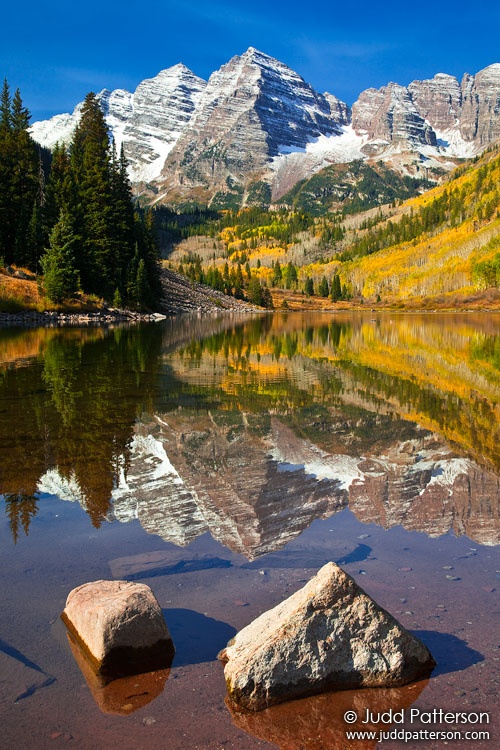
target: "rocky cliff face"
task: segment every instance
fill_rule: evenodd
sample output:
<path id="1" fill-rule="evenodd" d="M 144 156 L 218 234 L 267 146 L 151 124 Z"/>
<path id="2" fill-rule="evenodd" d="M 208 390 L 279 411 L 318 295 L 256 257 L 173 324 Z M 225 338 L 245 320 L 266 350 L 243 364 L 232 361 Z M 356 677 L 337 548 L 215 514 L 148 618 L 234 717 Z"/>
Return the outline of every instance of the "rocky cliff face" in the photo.
<path id="1" fill-rule="evenodd" d="M 475 76 L 465 75 L 462 81 L 462 109 L 460 121 L 460 131 L 463 138 L 468 141 L 475 141 L 479 150 L 486 147 L 500 137 L 500 64 L 496 63 L 481 71 Z"/>
<path id="2" fill-rule="evenodd" d="M 461 82 L 449 75 L 439 74 L 429 80 L 415 81 L 409 85 L 408 90 L 416 108 L 434 130 L 440 140 L 440 146 L 460 155 L 468 156 L 479 152 L 500 138 L 500 64 L 494 64 L 474 75 L 465 74 Z"/>
<path id="3" fill-rule="evenodd" d="M 365 146 L 366 151 L 375 153 L 377 148 L 377 141 L 381 141 L 381 147 L 391 144 L 413 150 L 423 145 L 437 146 L 436 135 L 430 126 L 417 110 L 408 89 L 393 83 L 378 90 L 369 89 L 362 93 L 353 106 L 352 113 L 352 124 L 355 132 L 366 137 L 370 143 Z"/>
<path id="4" fill-rule="evenodd" d="M 129 160 L 136 175 L 136 179 L 147 180 L 157 176 L 163 165 L 166 157 L 191 118 L 197 103 L 207 83 L 196 76 L 184 65 L 180 64 L 160 72 L 155 78 L 143 81 L 136 89 L 132 98 L 132 108 L 123 130 L 121 140 L 124 145 L 126 155 Z M 114 109 L 110 107 L 105 113 L 112 118 Z"/>
<path id="5" fill-rule="evenodd" d="M 318 95 L 299 75 L 280 62 L 250 47 L 244 55 L 235 57 L 211 76 L 190 122 L 167 159 L 161 175 L 169 187 L 184 188 L 191 186 L 212 191 L 214 187 L 226 189 L 237 183 L 245 184 L 249 175 L 257 175 L 269 165 L 270 159 L 281 154 L 305 149 L 308 142 L 321 135 L 340 134 L 340 124 L 347 122 L 348 108 L 335 97 Z"/>
<path id="6" fill-rule="evenodd" d="M 413 82 L 408 86 L 408 91 L 415 108 L 434 130 L 441 131 L 456 127 L 460 119 L 462 104 L 462 94 L 459 82 L 452 76 L 444 74 L 438 74 L 433 79 Z"/>
<path id="7" fill-rule="evenodd" d="M 500 63 L 489 66 L 475 75 L 465 74 L 461 82 L 452 76 L 440 73 L 432 79 L 412 82 L 407 88 L 394 83 L 362 92 L 351 108 L 331 94 L 320 94 L 285 64 L 251 47 L 243 55 L 235 57 L 211 75 L 207 83 L 179 64 L 141 83 L 133 94 L 122 90 L 100 92 L 99 96 L 110 130 L 119 148 L 123 142 L 137 192 L 148 190 L 149 199 L 159 202 L 187 198 L 211 202 L 215 195 L 230 193 L 238 205 L 251 202 L 252 185 L 266 183 L 275 200 L 298 181 L 331 164 L 371 158 L 384 160 L 403 173 L 412 173 L 416 163 L 423 162 L 427 170 L 452 168 L 460 158 L 473 156 L 500 138 Z M 33 138 L 50 148 L 58 141 L 68 141 L 80 115 L 81 104 L 73 112 L 31 125 Z"/>

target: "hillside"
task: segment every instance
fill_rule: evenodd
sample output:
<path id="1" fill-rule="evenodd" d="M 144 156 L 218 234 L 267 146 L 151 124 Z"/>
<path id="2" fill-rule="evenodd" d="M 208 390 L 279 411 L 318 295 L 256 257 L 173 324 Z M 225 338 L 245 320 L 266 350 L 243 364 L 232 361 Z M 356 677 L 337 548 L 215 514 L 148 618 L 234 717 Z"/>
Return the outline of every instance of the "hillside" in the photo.
<path id="1" fill-rule="evenodd" d="M 103 301 L 80 294 L 72 300 L 67 300 L 64 305 L 54 305 L 46 298 L 36 277 L 25 270 L 12 267 L 6 268 L 0 267 L 0 324 L 3 316 L 7 321 L 10 316 L 30 312 L 35 315 L 45 310 L 50 310 L 63 316 L 81 317 L 88 313 L 109 315 L 110 311 Z M 180 275 L 166 269 L 161 270 L 161 298 L 158 302 L 157 309 L 163 315 L 170 315 L 191 313 L 240 312 L 255 312 L 256 308 L 241 300 L 237 300 L 222 293 L 192 282 Z M 123 311 L 125 318 L 148 318 L 148 315 Z"/>
<path id="2" fill-rule="evenodd" d="M 353 293 L 391 303 L 399 300 L 418 299 L 443 295 L 452 299 L 453 295 L 468 296 L 487 289 L 497 289 L 500 285 L 500 154 L 497 148 L 490 151 L 469 168 L 457 170 L 446 183 L 406 202 L 399 213 L 390 220 L 383 219 L 355 240 L 340 256 L 342 260 L 340 275 L 352 286 Z"/>
<path id="3" fill-rule="evenodd" d="M 350 164 L 338 164 L 329 166 L 316 173 L 312 177 L 300 181 L 289 191 L 280 198 L 279 203 L 301 211 L 305 211 L 317 216 L 324 215 L 331 211 L 342 210 L 346 213 L 353 214 L 397 200 L 409 198 L 417 194 L 423 189 L 432 187 L 434 184 L 423 178 L 419 179 L 401 175 L 379 162 L 371 165 L 357 159 Z"/>
<path id="4" fill-rule="evenodd" d="M 188 312 L 242 309 L 251 284 L 255 282 L 269 289 L 274 307 L 294 310 L 350 308 L 368 304 L 372 307 L 500 309 L 500 219 L 499 215 L 500 155 L 498 149 L 490 151 L 469 167 L 458 170 L 442 185 L 400 204 L 396 201 L 359 213 L 330 213 L 320 216 L 285 208 L 271 212 L 257 208 L 240 211 L 196 211 L 182 215 L 166 209 L 158 210 L 156 217 L 166 260 L 162 276 L 162 299 L 158 307 L 165 314 Z M 48 307 L 33 274 L 15 268 L 0 275 L 0 306 L 4 312 L 25 308 L 42 309 Z M 96 308 L 96 301 L 81 298 L 68 305 L 72 310 Z M 340 296 L 332 298 L 335 277 L 340 283 Z M 242 282 L 239 292 L 235 280 L 239 272 Z M 239 300 L 226 295 L 238 292 Z M 305 290 L 308 282 L 312 282 L 312 290 Z"/>
<path id="5" fill-rule="evenodd" d="M 270 212 L 255 208 L 214 214 L 209 212 L 178 216 L 173 213 L 164 214 L 161 226 L 175 238 L 166 252 L 171 267 L 199 280 L 225 277 L 226 291 L 230 291 L 230 276 L 238 273 L 249 279 L 256 278 L 272 291 L 275 306 L 330 308 L 339 303 L 441 308 L 461 306 L 497 308 L 499 304 L 500 265 L 500 152 L 496 146 L 468 165 L 455 170 L 445 183 L 403 202 L 397 200 L 361 213 L 331 212 L 321 216 L 285 206 Z M 301 190 L 288 195 L 300 199 Z M 337 282 L 338 294 L 333 292 Z"/>

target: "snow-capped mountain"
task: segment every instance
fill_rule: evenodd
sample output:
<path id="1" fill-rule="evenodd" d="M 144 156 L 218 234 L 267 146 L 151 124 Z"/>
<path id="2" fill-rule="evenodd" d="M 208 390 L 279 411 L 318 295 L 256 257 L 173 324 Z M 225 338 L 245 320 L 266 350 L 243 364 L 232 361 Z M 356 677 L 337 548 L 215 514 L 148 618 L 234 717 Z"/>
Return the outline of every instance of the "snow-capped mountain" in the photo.
<path id="1" fill-rule="evenodd" d="M 348 107 L 338 100 L 319 94 L 296 73 L 285 65 L 250 47 L 243 55 L 234 57 L 211 76 L 190 122 L 167 159 L 161 175 L 180 187 L 188 184 L 194 187 L 211 190 L 214 186 L 223 187 L 228 180 L 243 184 L 249 174 L 255 175 L 267 168 L 271 159 L 279 155 L 304 150 L 308 142 L 322 135 L 339 135 L 343 124 L 348 122 Z"/>
<path id="2" fill-rule="evenodd" d="M 118 151 L 123 144 L 130 167 L 131 177 L 134 182 L 147 181 L 159 175 L 168 154 L 185 128 L 191 117 L 201 93 L 207 84 L 204 80 L 195 76 L 183 63 L 159 72 L 154 78 L 143 80 L 133 94 L 121 89 L 111 91 L 104 89 L 97 96 Z M 35 123 L 30 128 L 32 138 L 50 149 L 58 142 L 69 142 L 81 115 L 82 103 L 79 103 L 72 114 L 57 115 L 49 120 Z"/>
<path id="3" fill-rule="evenodd" d="M 440 72 L 430 80 L 414 81 L 406 87 L 394 83 L 362 92 L 351 108 L 331 94 L 319 94 L 295 72 L 281 62 L 251 47 L 243 55 L 235 57 L 211 75 L 207 84 L 182 65 L 176 65 L 141 83 L 133 94 L 122 90 L 102 91 L 99 96 L 110 130 L 118 147 L 123 143 L 137 191 L 151 190 L 151 199 L 166 202 L 188 197 L 210 202 L 216 194 L 230 193 L 244 203 L 256 185 L 264 186 L 275 201 L 294 184 L 331 163 L 345 163 L 357 159 L 385 161 L 400 171 L 415 175 L 422 165 L 427 172 L 452 168 L 459 159 L 472 157 L 500 138 L 500 63 L 494 64 L 474 75 L 465 74 L 462 81 Z M 62 114 L 31 126 L 31 132 L 36 141 L 51 148 L 57 141 L 68 141 L 82 111 L 80 103 L 72 114 Z"/>

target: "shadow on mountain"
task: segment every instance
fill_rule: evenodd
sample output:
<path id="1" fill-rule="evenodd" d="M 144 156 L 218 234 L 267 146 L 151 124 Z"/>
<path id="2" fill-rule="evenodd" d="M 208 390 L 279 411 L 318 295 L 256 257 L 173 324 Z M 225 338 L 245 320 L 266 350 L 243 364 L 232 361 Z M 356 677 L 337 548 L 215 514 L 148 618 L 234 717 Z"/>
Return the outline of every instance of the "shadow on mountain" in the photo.
<path id="1" fill-rule="evenodd" d="M 228 641 L 236 635 L 236 629 L 226 623 L 206 616 L 193 610 L 185 609 L 164 609 L 163 613 L 176 649 L 174 660 L 175 667 L 214 661 L 217 657 L 218 652 L 227 645 Z"/>
<path id="2" fill-rule="evenodd" d="M 471 648 L 461 639 L 451 634 L 432 631 L 423 630 L 421 631 L 412 631 L 415 636 L 422 640 L 429 649 L 435 660 L 437 665 L 433 671 L 433 677 L 454 672 L 463 670 L 473 665 L 483 661 L 485 657 L 479 652 Z"/>

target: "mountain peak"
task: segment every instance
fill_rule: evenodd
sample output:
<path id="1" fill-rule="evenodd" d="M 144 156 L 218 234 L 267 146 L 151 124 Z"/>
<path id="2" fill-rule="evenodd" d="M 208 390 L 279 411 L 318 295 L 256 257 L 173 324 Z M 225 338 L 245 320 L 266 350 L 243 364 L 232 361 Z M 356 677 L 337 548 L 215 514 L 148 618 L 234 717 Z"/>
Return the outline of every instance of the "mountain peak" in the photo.
<path id="1" fill-rule="evenodd" d="M 186 75 L 193 76 L 195 75 L 185 64 L 181 62 L 162 70 L 157 74 L 158 76 L 169 75 L 169 76 L 176 75 Z"/>
<path id="2" fill-rule="evenodd" d="M 276 59 L 267 54 L 259 50 L 252 46 L 251 46 L 240 56 L 243 58 L 251 58 L 252 60 L 256 60 L 260 58 L 267 60 L 274 60 Z"/>

